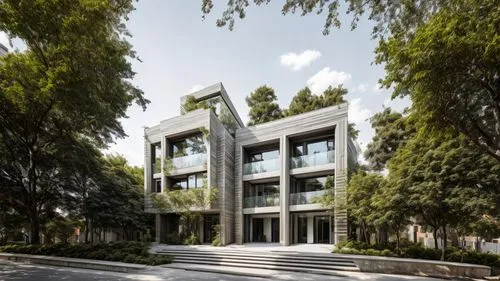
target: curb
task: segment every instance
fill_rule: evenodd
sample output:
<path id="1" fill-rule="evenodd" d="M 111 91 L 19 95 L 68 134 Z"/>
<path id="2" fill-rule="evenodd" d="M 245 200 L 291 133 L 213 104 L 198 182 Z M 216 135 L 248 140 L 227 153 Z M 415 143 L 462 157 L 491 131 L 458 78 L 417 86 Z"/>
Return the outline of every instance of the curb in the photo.
<path id="1" fill-rule="evenodd" d="M 14 261 L 48 265 L 57 266 L 88 269 L 96 270 L 120 272 L 133 272 L 146 269 L 149 266 L 142 265 L 118 262 L 113 262 L 97 260 L 71 258 L 51 256 L 35 255 L 18 254 L 4 253 L 0 253 L 0 259 Z"/>

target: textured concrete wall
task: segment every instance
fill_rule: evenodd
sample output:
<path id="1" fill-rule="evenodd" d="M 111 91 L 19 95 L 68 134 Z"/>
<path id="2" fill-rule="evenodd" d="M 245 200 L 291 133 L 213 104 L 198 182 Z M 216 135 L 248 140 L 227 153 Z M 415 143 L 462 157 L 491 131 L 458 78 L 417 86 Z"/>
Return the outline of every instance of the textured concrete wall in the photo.
<path id="1" fill-rule="evenodd" d="M 243 180 L 242 169 L 245 147 L 274 142 L 280 142 L 280 156 L 281 170 L 279 171 L 280 181 L 280 243 L 284 245 L 290 245 L 289 224 L 290 226 L 289 189 L 289 138 L 316 132 L 335 132 L 335 194 L 341 198 L 346 197 L 347 155 L 347 113 L 348 107 L 346 103 L 341 105 L 330 107 L 254 126 L 237 129 L 235 138 L 235 243 L 243 244 Z M 347 215 L 345 210 L 335 210 L 335 242 L 345 239 L 347 234 Z M 319 210 L 324 210 L 324 208 L 314 206 Z M 325 171 L 332 169 L 332 167 L 327 167 Z"/>

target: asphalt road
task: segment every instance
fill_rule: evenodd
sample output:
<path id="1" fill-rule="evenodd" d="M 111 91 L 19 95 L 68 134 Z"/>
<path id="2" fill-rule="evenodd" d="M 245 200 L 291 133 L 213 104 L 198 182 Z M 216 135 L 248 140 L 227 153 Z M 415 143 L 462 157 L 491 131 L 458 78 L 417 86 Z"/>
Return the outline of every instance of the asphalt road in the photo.
<path id="1" fill-rule="evenodd" d="M 29 281 L 58 281 L 63 280 L 68 281 L 128 281 L 132 280 L 149 281 L 167 281 L 186 280 L 190 281 L 205 280 L 238 281 L 249 280 L 258 281 L 266 279 L 220 274 L 179 270 L 156 267 L 153 269 L 136 273 L 120 273 L 69 268 L 15 263 L 4 261 L 0 261 L 0 281 Z M 344 276 L 334 276 L 316 275 L 300 273 L 285 273 L 276 278 L 272 278 L 276 280 L 287 280 L 291 281 L 300 280 L 308 281 L 333 280 L 371 280 L 404 281 L 402 280 L 436 281 L 440 279 L 423 278 L 412 276 L 405 276 L 374 274 L 350 273 Z"/>

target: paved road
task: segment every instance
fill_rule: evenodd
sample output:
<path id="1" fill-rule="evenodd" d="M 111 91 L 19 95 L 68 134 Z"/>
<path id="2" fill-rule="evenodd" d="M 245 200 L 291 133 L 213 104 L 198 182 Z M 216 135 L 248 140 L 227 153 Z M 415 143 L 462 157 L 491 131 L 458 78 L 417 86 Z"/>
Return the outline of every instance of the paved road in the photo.
<path id="1" fill-rule="evenodd" d="M 168 281 L 187 280 L 191 281 L 204 280 L 239 281 L 260 281 L 266 279 L 208 273 L 161 268 L 155 268 L 150 270 L 137 273 L 119 273 L 68 268 L 37 265 L 24 264 L 0 261 L 0 281 L 32 281 L 58 281 L 62 280 L 79 281 L 128 281 L 132 280 L 149 281 Z M 344 280 L 374 280 L 401 281 L 405 280 L 436 281 L 440 279 L 421 278 L 412 276 L 404 276 L 373 274 L 349 273 L 344 276 L 329 276 L 298 273 L 285 273 L 277 277 L 280 280 L 299 280 L 310 281 L 333 280 L 337 281 Z"/>

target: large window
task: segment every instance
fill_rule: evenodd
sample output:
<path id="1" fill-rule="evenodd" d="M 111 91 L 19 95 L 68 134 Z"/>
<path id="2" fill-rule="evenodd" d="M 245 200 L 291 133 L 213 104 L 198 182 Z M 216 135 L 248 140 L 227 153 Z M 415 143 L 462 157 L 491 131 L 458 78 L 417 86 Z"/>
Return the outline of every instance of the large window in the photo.
<path id="1" fill-rule="evenodd" d="M 248 153 L 247 162 L 248 163 L 250 163 L 262 161 L 277 159 L 279 156 L 279 150 L 270 150 L 272 151 L 258 152 Z"/>
<path id="2" fill-rule="evenodd" d="M 198 173 L 196 174 L 192 174 L 182 178 L 176 178 L 171 180 L 171 189 L 174 190 L 188 189 L 201 188 L 206 186 L 207 180 L 207 174 L 205 173 Z"/>
<path id="3" fill-rule="evenodd" d="M 280 190 L 279 182 L 275 182 L 259 184 L 251 184 L 247 182 L 244 187 L 244 208 L 265 207 L 275 206 L 279 206 L 279 188 Z"/>
<path id="4" fill-rule="evenodd" d="M 334 163 L 335 159 L 334 146 L 334 141 L 333 137 L 296 142 L 292 144 L 292 156 L 290 159 L 290 164 L 292 169 L 297 168 L 309 167 Z"/>
<path id="5" fill-rule="evenodd" d="M 199 134 L 177 141 L 171 141 L 171 157 L 174 158 L 192 155 L 198 154 L 202 154 L 206 153 L 206 146 L 204 138 L 201 134 Z"/>
<path id="6" fill-rule="evenodd" d="M 291 183 L 291 193 L 310 192 L 323 190 L 326 188 L 327 184 L 332 184 L 333 177 L 331 176 L 321 176 L 323 177 L 318 177 L 302 179 L 296 179 L 292 178 Z"/>
<path id="7" fill-rule="evenodd" d="M 256 152 L 252 151 L 246 153 L 245 163 L 243 167 L 243 172 L 245 175 L 275 171 L 279 169 L 279 149 L 272 149 L 274 150 L 269 150 Z"/>
<path id="8" fill-rule="evenodd" d="M 293 151 L 292 149 L 292 154 L 294 157 L 297 156 L 309 155 L 326 152 L 334 150 L 334 142 L 333 137 L 329 137 L 329 138 L 317 140 L 307 141 L 301 142 L 297 142 L 292 145 Z"/>

